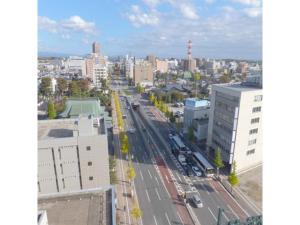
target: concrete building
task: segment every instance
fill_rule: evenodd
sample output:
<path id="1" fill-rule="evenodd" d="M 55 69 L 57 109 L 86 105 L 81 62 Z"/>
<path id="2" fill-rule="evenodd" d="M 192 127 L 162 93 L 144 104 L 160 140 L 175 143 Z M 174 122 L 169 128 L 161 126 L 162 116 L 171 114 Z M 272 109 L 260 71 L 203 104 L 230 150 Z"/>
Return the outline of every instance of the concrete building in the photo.
<path id="1" fill-rule="evenodd" d="M 162 60 L 156 59 L 156 70 L 161 71 L 159 72 L 164 73 L 168 72 L 168 61 L 164 60 Z"/>
<path id="2" fill-rule="evenodd" d="M 146 58 L 147 61 L 151 63 L 153 70 L 157 69 L 156 68 L 156 59 L 155 55 L 148 55 Z"/>
<path id="3" fill-rule="evenodd" d="M 235 160 L 237 165 L 237 173 L 260 164 L 262 161 L 262 131 L 261 127 L 262 117 L 262 85 L 261 80 L 258 76 L 258 79 L 250 79 L 243 83 L 225 84 L 212 85 L 211 104 L 211 110 L 209 120 L 208 135 L 207 144 L 211 150 L 221 149 L 223 161 L 231 165 Z"/>
<path id="4" fill-rule="evenodd" d="M 100 55 L 100 44 L 96 42 L 93 42 L 92 47 L 92 53 Z"/>
<path id="5" fill-rule="evenodd" d="M 136 85 L 139 83 L 143 86 L 153 86 L 154 78 L 153 73 L 152 64 L 146 61 L 135 62 L 134 68 L 133 79 L 134 85 Z"/>
<path id="6" fill-rule="evenodd" d="M 85 63 L 86 61 L 86 76 L 92 80 L 93 78 L 93 70 L 94 66 L 95 62 L 94 64 L 94 59 L 92 58 L 86 58 Z"/>
<path id="7" fill-rule="evenodd" d="M 100 187 L 101 185 L 110 185 L 107 135 L 106 131 L 104 118 L 98 118 L 91 116 L 81 116 L 77 119 L 38 120 L 38 195 L 57 193 L 65 193 Z"/>
<path id="8" fill-rule="evenodd" d="M 108 186 L 104 187 L 96 188 L 95 189 L 66 193 L 60 193 L 48 195 L 43 195 L 39 196 L 38 201 L 38 206 L 39 212 L 43 212 L 47 215 L 49 224 L 49 225 L 116 225 L 116 199 L 114 187 Z M 44 225 L 48 224 L 41 220 L 45 218 L 42 213 L 42 217 L 38 217 L 38 221 L 44 222 L 44 223 L 38 223 L 38 225 Z"/>
<path id="9" fill-rule="evenodd" d="M 210 102 L 207 100 L 193 98 L 189 98 L 185 100 L 184 115 L 183 123 L 184 127 L 184 132 L 188 132 L 189 127 L 192 126 L 194 131 L 195 136 L 199 141 L 207 138 L 208 120 L 208 118 L 210 110 Z"/>
<path id="10" fill-rule="evenodd" d="M 71 73 L 78 74 L 83 77 L 86 77 L 86 63 L 84 58 L 75 56 L 70 56 L 67 60 L 65 64 L 66 69 Z"/>
<path id="11" fill-rule="evenodd" d="M 101 65 L 99 64 L 95 64 L 93 68 L 93 78 L 92 78 L 94 86 L 97 88 L 101 88 L 101 79 L 107 79 L 108 75 L 106 66 Z"/>

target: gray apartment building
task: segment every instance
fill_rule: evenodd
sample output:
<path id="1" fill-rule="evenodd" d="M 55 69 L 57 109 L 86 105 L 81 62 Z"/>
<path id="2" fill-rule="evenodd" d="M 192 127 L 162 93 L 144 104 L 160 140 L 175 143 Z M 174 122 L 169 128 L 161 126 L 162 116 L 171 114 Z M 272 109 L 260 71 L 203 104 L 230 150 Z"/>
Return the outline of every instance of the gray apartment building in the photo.
<path id="1" fill-rule="evenodd" d="M 109 185 L 110 181 L 109 176 L 109 168 L 108 149 L 107 136 L 104 118 L 94 117 L 91 115 L 81 115 L 76 118 L 38 121 L 38 192 L 39 196 L 44 194 L 57 193 L 65 193 L 95 188 L 105 185 Z"/>
<path id="2" fill-rule="evenodd" d="M 250 77 L 246 82 L 230 84 L 220 84 L 212 85 L 211 106 L 208 128 L 208 133 L 207 144 L 210 149 L 215 149 L 220 148 L 222 155 L 223 161 L 228 163 L 230 166 L 235 160 L 237 165 L 237 173 L 253 167 L 262 163 L 262 95 L 262 85 L 261 78 L 257 77 Z"/>

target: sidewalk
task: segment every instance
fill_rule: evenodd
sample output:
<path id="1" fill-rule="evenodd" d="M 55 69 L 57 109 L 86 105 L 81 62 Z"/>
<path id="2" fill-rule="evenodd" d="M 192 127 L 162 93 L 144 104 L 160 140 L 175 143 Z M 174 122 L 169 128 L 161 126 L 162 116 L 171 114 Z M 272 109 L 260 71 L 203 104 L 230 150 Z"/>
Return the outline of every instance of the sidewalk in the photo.
<path id="1" fill-rule="evenodd" d="M 128 166 L 128 162 L 124 159 L 122 159 L 122 155 L 120 149 L 120 141 L 119 136 L 120 132 L 118 126 L 114 101 L 113 95 L 112 97 L 112 114 L 114 127 L 113 130 L 113 141 L 115 152 L 117 173 L 117 177 L 118 183 L 114 186 L 116 187 L 117 203 L 117 224 L 121 224 L 132 225 L 140 224 L 140 219 L 137 221 L 131 217 L 130 212 L 138 203 L 136 198 L 136 194 L 134 188 L 134 186 L 130 186 L 129 180 L 127 178 L 126 173 Z"/>

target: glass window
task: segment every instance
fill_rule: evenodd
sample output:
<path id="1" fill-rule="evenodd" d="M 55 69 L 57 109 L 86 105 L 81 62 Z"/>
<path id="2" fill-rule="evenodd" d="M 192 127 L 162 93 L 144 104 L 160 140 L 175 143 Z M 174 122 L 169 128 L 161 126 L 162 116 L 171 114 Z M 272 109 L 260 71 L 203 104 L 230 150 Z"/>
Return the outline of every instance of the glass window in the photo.
<path id="1" fill-rule="evenodd" d="M 259 123 L 260 118 L 256 117 L 258 118 L 255 118 L 251 119 L 251 124 L 258 123 Z"/>
<path id="2" fill-rule="evenodd" d="M 86 148 L 87 151 L 91 150 L 91 148 L 92 147 L 88 146 Z"/>
<path id="3" fill-rule="evenodd" d="M 258 112 L 262 111 L 261 110 L 261 107 L 260 106 L 258 107 L 254 107 L 252 110 L 253 113 Z"/>
<path id="4" fill-rule="evenodd" d="M 248 145 L 252 145 L 256 143 L 256 139 L 255 139 L 248 141 Z"/>
<path id="5" fill-rule="evenodd" d="M 92 166 L 92 162 L 90 160 L 88 163 L 88 166 Z"/>
<path id="6" fill-rule="evenodd" d="M 93 180 L 93 176 L 90 176 L 89 179 L 90 181 Z"/>
<path id="7" fill-rule="evenodd" d="M 256 97 L 255 95 L 254 101 L 257 102 L 262 101 L 262 95 L 257 95 Z"/>
<path id="8" fill-rule="evenodd" d="M 255 153 L 255 149 L 250 149 L 252 150 L 249 150 L 245 153 L 248 155 L 254 154 Z"/>
<path id="9" fill-rule="evenodd" d="M 258 133 L 258 128 L 254 129 L 251 129 L 249 132 L 250 136 L 252 134 L 254 134 Z"/>

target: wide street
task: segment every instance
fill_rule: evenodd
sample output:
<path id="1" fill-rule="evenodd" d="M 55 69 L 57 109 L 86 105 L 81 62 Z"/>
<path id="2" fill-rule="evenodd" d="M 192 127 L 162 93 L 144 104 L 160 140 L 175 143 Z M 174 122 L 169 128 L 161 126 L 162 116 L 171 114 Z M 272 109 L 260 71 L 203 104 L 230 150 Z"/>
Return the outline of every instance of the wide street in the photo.
<path id="1" fill-rule="evenodd" d="M 262 214 L 256 208 L 246 202 L 237 202 L 219 182 L 209 178 L 192 176 L 190 177 L 186 176 L 180 164 L 171 152 L 168 142 L 168 135 L 171 128 L 164 117 L 154 106 L 151 106 L 147 100 L 141 98 L 139 94 L 135 94 L 125 97 L 120 97 L 121 106 L 123 115 L 126 115 L 125 124 L 133 156 L 133 162 L 136 172 L 136 177 L 134 183 L 140 207 L 143 212 L 142 221 L 144 225 L 151 224 L 191 224 L 214 225 L 217 221 L 219 207 L 223 209 L 222 224 L 234 219 L 239 219 L 243 220 L 247 217 Z M 188 203 L 186 207 L 178 197 L 178 194 L 185 192 L 188 196 L 194 193 L 198 193 L 203 201 L 203 208 L 195 208 L 192 204 Z M 130 104 L 134 99 L 139 100 L 140 106 L 138 110 L 133 110 Z M 117 86 L 113 89 L 121 89 L 125 87 Z M 124 92 L 121 90 L 120 95 L 125 96 Z"/>

